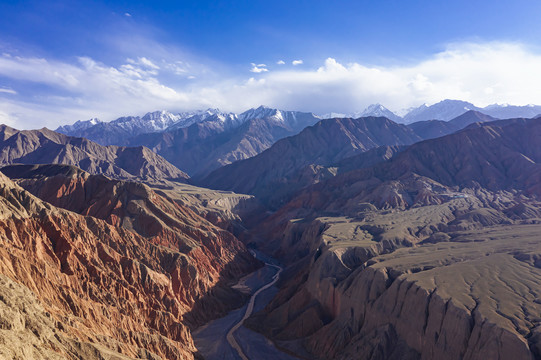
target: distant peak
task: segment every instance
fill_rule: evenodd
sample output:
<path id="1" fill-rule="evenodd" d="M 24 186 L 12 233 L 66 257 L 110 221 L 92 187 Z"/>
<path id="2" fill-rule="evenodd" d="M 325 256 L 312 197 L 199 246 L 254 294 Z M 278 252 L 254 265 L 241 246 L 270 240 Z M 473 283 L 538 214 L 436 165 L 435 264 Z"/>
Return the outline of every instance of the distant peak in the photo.
<path id="1" fill-rule="evenodd" d="M 449 99 L 444 99 L 437 103 L 440 104 L 450 103 L 454 103 L 471 104 L 468 102 L 463 100 Z"/>
<path id="2" fill-rule="evenodd" d="M 369 105 L 365 110 L 361 111 L 363 112 L 353 114 L 353 117 L 357 118 L 358 117 L 366 117 L 370 116 L 377 117 L 384 117 L 393 121 L 400 122 L 402 118 L 379 103 Z"/>

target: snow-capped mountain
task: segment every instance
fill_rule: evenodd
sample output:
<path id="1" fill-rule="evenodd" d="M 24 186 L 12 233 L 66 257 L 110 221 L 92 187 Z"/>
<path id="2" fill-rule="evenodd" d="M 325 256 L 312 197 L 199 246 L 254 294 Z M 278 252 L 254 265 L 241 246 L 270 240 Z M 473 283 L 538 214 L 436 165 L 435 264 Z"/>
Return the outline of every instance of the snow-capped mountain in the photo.
<path id="1" fill-rule="evenodd" d="M 252 119 L 270 119 L 282 123 L 290 128 L 302 130 L 304 127 L 312 125 L 321 119 L 321 118 L 312 113 L 296 111 L 286 111 L 264 106 L 260 106 L 257 108 L 253 108 L 241 113 L 238 117 L 241 123 L 245 122 Z"/>
<path id="2" fill-rule="evenodd" d="M 411 123 L 419 121 L 434 120 L 441 120 L 448 121 L 461 115 L 471 110 L 478 111 L 482 113 L 499 119 L 516 118 L 531 118 L 541 113 L 541 106 L 532 104 L 523 106 L 519 106 L 504 104 L 495 104 L 487 106 L 483 108 L 478 107 L 469 102 L 457 100 L 452 100 L 446 99 L 430 106 L 424 104 L 409 111 L 404 117 L 405 123 Z"/>
<path id="3" fill-rule="evenodd" d="M 366 117 L 370 116 L 379 117 L 385 117 L 396 122 L 402 122 L 403 119 L 382 105 L 380 104 L 372 104 L 356 116 L 356 118 L 361 117 Z"/>
<path id="4" fill-rule="evenodd" d="M 167 111 L 162 110 L 162 111 L 149 112 L 142 117 L 136 116 L 132 116 L 122 117 L 108 123 L 113 126 L 117 126 L 129 132 L 136 134 L 151 132 L 156 132 L 164 130 L 181 119 L 181 114 L 173 114 Z"/>
<path id="5" fill-rule="evenodd" d="M 424 104 L 419 107 L 413 109 L 404 116 L 404 123 L 411 123 L 419 121 L 432 120 L 442 120 L 447 121 L 455 118 L 470 110 L 482 111 L 483 110 L 468 102 L 457 100 L 451 100 L 447 99 L 430 106 Z"/>
<path id="6" fill-rule="evenodd" d="M 70 136 L 83 137 L 103 145 L 126 145 L 129 138 L 144 133 L 161 132 L 176 122 L 182 119 L 183 114 L 173 114 L 167 111 L 163 111 L 148 112 L 143 116 L 129 116 L 121 117 L 110 122 L 104 122 L 94 119 L 83 122 L 79 121 L 72 125 L 67 125 L 59 127 L 56 131 L 63 133 Z"/>
<path id="7" fill-rule="evenodd" d="M 531 118 L 535 117 L 541 113 L 541 106 L 531 104 L 523 106 L 518 106 L 506 104 L 493 104 L 483 108 L 482 112 L 488 115 L 498 118 L 503 119 L 523 117 L 524 118 Z"/>
<path id="8" fill-rule="evenodd" d="M 68 125 L 64 125 L 57 128 L 56 131 L 61 133 L 66 134 L 76 131 L 83 130 L 87 129 L 97 124 L 102 123 L 102 121 L 97 118 L 91 118 L 93 119 L 85 120 L 79 120 L 74 123 L 75 124 Z"/>
<path id="9" fill-rule="evenodd" d="M 242 124 L 238 117 L 236 113 L 228 113 L 222 112 L 218 109 L 209 108 L 209 109 L 202 111 L 197 111 L 193 112 L 188 116 L 183 117 L 179 120 L 167 128 L 166 131 L 171 131 L 182 128 L 188 127 L 193 124 L 208 121 L 213 121 L 222 122 L 226 128 L 231 128 Z"/>
<path id="10" fill-rule="evenodd" d="M 267 149 L 278 140 L 288 136 L 295 135 L 307 126 L 313 125 L 321 119 L 310 113 L 291 111 L 285 111 L 263 106 L 245 111 L 239 115 L 232 113 L 223 113 L 216 109 L 210 109 L 174 125 L 170 127 L 164 132 L 157 132 L 133 137 L 128 144 L 132 146 L 146 146 L 172 162 L 176 166 L 196 178 L 204 176 L 215 169 L 226 164 L 251 157 Z M 181 126 L 191 122 L 189 126 Z"/>
<path id="11" fill-rule="evenodd" d="M 225 112 L 211 108 L 204 110 L 185 112 L 175 114 L 164 110 L 147 113 L 143 116 L 125 116 L 109 122 L 103 122 L 97 119 L 78 121 L 71 125 L 60 126 L 57 131 L 71 136 L 84 137 L 104 145 L 129 145 L 131 139 L 143 134 L 167 132 L 171 132 L 197 124 L 208 124 L 202 126 L 209 130 L 223 132 L 235 129 L 253 120 L 264 120 L 268 129 L 274 126 L 278 126 L 280 134 L 269 137 L 273 139 L 298 133 L 306 127 L 312 125 L 325 118 L 348 117 L 355 118 L 372 116 L 385 117 L 396 122 L 411 124 L 418 121 L 435 120 L 449 121 L 471 110 L 478 111 L 496 118 L 512 118 L 523 117 L 530 118 L 541 114 L 541 106 L 533 105 L 519 106 L 494 104 L 481 109 L 469 102 L 448 99 L 429 106 L 425 104 L 411 110 L 402 118 L 379 103 L 371 105 L 361 112 L 347 115 L 338 113 L 332 113 L 320 116 L 307 112 L 281 110 L 264 106 L 250 109 L 240 114 Z"/>

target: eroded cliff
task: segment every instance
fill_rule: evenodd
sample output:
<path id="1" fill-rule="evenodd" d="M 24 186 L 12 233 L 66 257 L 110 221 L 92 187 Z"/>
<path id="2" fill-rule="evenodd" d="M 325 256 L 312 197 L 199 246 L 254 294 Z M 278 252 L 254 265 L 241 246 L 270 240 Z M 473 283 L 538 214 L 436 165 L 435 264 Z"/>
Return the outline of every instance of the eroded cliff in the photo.
<path id="1" fill-rule="evenodd" d="M 230 290 L 226 284 L 258 266 L 246 249 L 232 234 L 213 225 L 192 211 L 157 194 L 143 184 L 112 181 L 102 177 L 92 177 L 96 183 L 87 182 L 91 177 L 75 171 L 74 176 L 63 177 L 65 181 L 46 181 L 50 178 L 28 180 L 25 185 L 47 200 L 46 202 L 30 194 L 4 176 L 0 175 L 0 274 L 11 279 L 23 294 L 32 293 L 28 301 L 44 308 L 45 319 L 37 309 L 37 320 L 29 313 L 24 324 L 39 323 L 40 330 L 36 332 L 27 326 L 38 338 L 28 338 L 29 343 L 47 344 L 42 353 L 35 351 L 32 356 L 45 359 L 49 348 L 61 358 L 118 358 L 125 357 L 177 359 L 192 358 L 195 350 L 189 328 L 226 311 L 242 301 L 242 295 Z M 21 356 L 16 344 L 8 341 L 14 332 L 8 331 L 0 334 L 6 344 L 6 354 L 15 353 Z M 18 326 L 8 324 L 8 330 Z M 43 188 L 35 181 L 43 181 Z"/>
<path id="2" fill-rule="evenodd" d="M 486 205 L 481 196 L 458 197 L 439 204 L 420 206 L 405 210 L 379 210 L 367 204 L 357 217 L 321 217 L 311 221 L 296 219 L 276 227 L 282 232 L 271 243 L 283 250 L 275 253 L 290 264 L 289 279 L 283 281 L 280 293 L 265 310 L 249 320 L 249 325 L 270 337 L 281 347 L 305 357 L 325 359 L 467 359 L 498 358 L 532 359 L 540 356 L 541 339 L 539 335 L 540 315 L 539 295 L 541 240 L 539 235 L 539 213 L 524 211 L 497 210 Z M 538 208 L 534 200 L 529 204 L 523 199 L 522 208 Z M 518 206 L 508 203 L 512 210 Z M 286 211 L 274 216 L 285 216 Z"/>

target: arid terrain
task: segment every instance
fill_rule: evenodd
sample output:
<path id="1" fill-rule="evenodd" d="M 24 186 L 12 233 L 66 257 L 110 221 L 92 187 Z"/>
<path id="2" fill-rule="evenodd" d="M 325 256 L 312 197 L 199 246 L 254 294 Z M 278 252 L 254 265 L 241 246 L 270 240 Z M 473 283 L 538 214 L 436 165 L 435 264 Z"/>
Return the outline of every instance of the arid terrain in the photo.
<path id="1" fill-rule="evenodd" d="M 11 293 L 3 298 L 2 335 L 1 355 L 7 358 L 122 358 L 192 358 L 195 351 L 190 329 L 226 311 L 243 299 L 241 294 L 230 289 L 227 283 L 261 266 L 231 233 L 214 225 L 179 202 L 158 194 L 144 184 L 110 180 L 100 175 L 92 175 L 70 166 L 16 166 L 20 177 L 11 168 L 10 175 L 23 186 L 36 193 L 37 198 L 2 174 L 2 237 L 1 256 L 2 290 Z"/>
<path id="2" fill-rule="evenodd" d="M 541 199 L 541 118 L 496 120 L 475 112 L 468 112 L 451 121 L 403 126 L 381 117 L 326 119 L 292 137 L 276 141 L 265 151 L 212 172 L 205 178 L 193 179 L 149 149 L 106 146 L 46 130 L 22 131 L 3 126 L 0 222 L 0 358 L 39 359 L 198 359 L 202 358 L 261 359 L 536 359 L 541 357 Z M 447 130 L 450 134 L 431 138 Z"/>

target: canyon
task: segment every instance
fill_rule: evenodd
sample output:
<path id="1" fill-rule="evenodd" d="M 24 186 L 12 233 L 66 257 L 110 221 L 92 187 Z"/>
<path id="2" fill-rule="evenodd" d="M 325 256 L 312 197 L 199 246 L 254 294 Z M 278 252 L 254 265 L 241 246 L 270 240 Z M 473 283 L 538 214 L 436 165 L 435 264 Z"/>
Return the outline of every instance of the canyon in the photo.
<path id="1" fill-rule="evenodd" d="M 0 358 L 168 359 L 235 358 L 326 359 L 541 359 L 540 283 L 541 279 L 541 150 L 541 118 L 499 120 L 472 110 L 449 121 L 428 121 L 405 125 L 380 117 L 323 119 L 290 137 L 261 139 L 265 145 L 207 167 L 196 157 L 184 159 L 194 178 L 148 148 L 105 145 L 47 130 L 17 130 L 3 125 L 1 132 L 0 217 Z M 270 120 L 248 119 L 237 129 L 268 125 Z M 212 122 L 172 130 L 179 133 L 207 128 Z M 191 151 L 194 147 L 176 147 L 169 142 L 171 155 Z M 155 132 L 160 145 L 168 132 Z M 198 137 L 192 143 L 203 146 Z"/>
<path id="2" fill-rule="evenodd" d="M 14 313 L 13 317 L 2 316 L 2 330 L 20 338 L 17 342 L 3 341 L 2 352 L 8 356 L 22 356 L 21 349 L 27 349 L 27 358 L 47 358 L 51 353 L 56 358 L 177 358 L 192 358 L 195 351 L 190 329 L 230 309 L 231 304 L 243 300 L 242 294 L 230 289 L 228 283 L 260 266 L 240 241 L 229 232 L 214 225 L 180 202 L 159 194 L 144 184 L 111 180 L 101 175 L 92 175 L 70 166 L 48 165 L 30 167 L 22 165 L 13 167 L 9 173 L 19 183 L 47 201 L 33 195 L 1 174 L 2 199 L 1 250 L 0 269 L 4 291 L 11 288 L 24 295 L 2 298 L 3 307 Z M 36 317 L 27 311 L 27 306 L 36 309 Z"/>
<path id="3" fill-rule="evenodd" d="M 280 347 L 305 358 L 326 359 L 468 359 L 499 358 L 534 359 L 540 357 L 539 314 L 539 283 L 540 219 L 538 191 L 540 121 L 519 119 L 511 121 L 498 121 L 475 126 L 445 137 L 417 143 L 387 160 L 373 166 L 340 174 L 308 187 L 268 218 L 259 232 L 277 234 L 264 242 L 256 231 L 252 241 L 286 262 L 285 277 L 280 292 L 265 309 L 249 320 L 248 326 L 264 333 Z"/>

